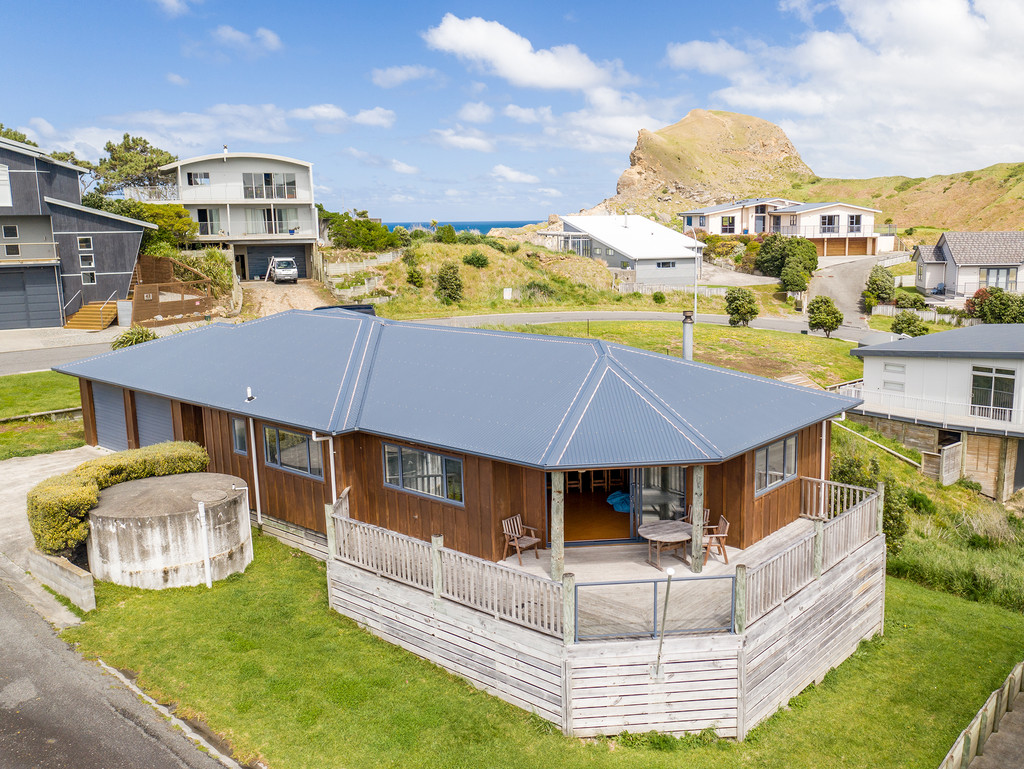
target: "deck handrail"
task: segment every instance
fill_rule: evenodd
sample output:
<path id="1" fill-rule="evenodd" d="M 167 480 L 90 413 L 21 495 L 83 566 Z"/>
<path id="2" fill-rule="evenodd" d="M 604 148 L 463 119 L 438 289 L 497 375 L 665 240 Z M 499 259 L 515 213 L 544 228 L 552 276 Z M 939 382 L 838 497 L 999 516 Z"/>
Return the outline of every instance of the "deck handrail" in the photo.
<path id="1" fill-rule="evenodd" d="M 107 299 L 101 306 L 100 310 L 100 314 L 101 322 L 105 317 L 105 308 L 110 302 L 118 293 L 116 288 L 112 293 Z"/>
<path id="2" fill-rule="evenodd" d="M 81 289 L 75 293 L 70 300 L 63 305 L 62 312 L 66 311 L 67 307 L 79 296 L 81 295 L 82 291 Z"/>

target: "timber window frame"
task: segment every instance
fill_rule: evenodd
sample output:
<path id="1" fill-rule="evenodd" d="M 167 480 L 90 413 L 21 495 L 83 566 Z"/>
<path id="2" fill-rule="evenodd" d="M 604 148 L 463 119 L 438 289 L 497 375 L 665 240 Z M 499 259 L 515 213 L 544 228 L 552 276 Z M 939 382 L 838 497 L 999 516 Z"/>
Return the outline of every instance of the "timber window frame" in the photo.
<path id="1" fill-rule="evenodd" d="M 232 416 L 231 421 L 233 449 L 234 453 L 243 456 L 248 456 L 248 432 L 245 418 Z"/>
<path id="2" fill-rule="evenodd" d="M 767 492 L 773 490 L 798 477 L 797 435 L 794 434 L 755 450 L 754 483 L 755 497 Z"/>
<path id="3" fill-rule="evenodd" d="M 323 470 L 322 451 L 319 444 L 314 443 L 309 435 L 288 429 L 263 426 L 264 448 L 264 465 L 305 477 L 323 481 Z"/>
<path id="4" fill-rule="evenodd" d="M 458 458 L 423 449 L 382 442 L 383 483 L 385 487 L 416 495 L 440 500 L 449 504 L 464 506 L 464 462 Z"/>

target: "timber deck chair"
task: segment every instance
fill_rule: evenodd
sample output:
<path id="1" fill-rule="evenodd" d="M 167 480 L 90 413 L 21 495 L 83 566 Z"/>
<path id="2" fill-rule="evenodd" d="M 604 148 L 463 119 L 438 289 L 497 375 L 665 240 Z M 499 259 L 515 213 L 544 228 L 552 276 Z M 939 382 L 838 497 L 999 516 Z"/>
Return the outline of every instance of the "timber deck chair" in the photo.
<path id="1" fill-rule="evenodd" d="M 706 564 L 712 548 L 717 547 L 726 564 L 728 564 L 728 560 L 725 543 L 729 527 L 729 523 L 725 517 L 720 515 L 718 524 L 715 530 L 707 530 L 704 537 L 704 559 L 703 563 Z"/>
<path id="2" fill-rule="evenodd" d="M 522 564 L 522 551 L 534 548 L 536 558 L 539 559 L 539 545 L 541 540 L 536 536 L 537 532 L 536 528 L 523 525 L 521 515 L 517 514 L 502 521 L 502 526 L 505 538 L 505 546 L 502 561 L 508 556 L 510 546 L 515 548 L 521 566 Z M 524 530 L 531 532 L 532 536 L 524 535 Z"/>

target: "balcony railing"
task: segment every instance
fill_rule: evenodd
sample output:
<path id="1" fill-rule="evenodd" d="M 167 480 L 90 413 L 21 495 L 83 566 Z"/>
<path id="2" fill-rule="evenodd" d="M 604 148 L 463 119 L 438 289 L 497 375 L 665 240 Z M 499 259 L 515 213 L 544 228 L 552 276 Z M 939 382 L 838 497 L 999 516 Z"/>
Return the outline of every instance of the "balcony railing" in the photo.
<path id="1" fill-rule="evenodd" d="M 888 415 L 950 426 L 989 426 L 1006 430 L 1006 423 L 1024 424 L 1024 411 L 1018 409 L 912 397 L 900 394 L 868 390 L 858 386 L 844 386 L 839 389 L 840 394 L 862 399 L 866 402 L 859 408 L 875 412 L 882 412 Z"/>
<path id="2" fill-rule="evenodd" d="M 3 241 L 0 245 L 0 264 L 54 262 L 59 260 L 57 243 L 51 242 L 21 242 Z M 13 247 L 8 254 L 8 246 Z"/>
<path id="3" fill-rule="evenodd" d="M 252 236 L 297 236 L 314 237 L 314 232 L 307 220 L 300 220 L 296 222 L 250 222 L 236 225 L 232 227 L 226 222 L 199 222 L 198 237 L 233 238 Z"/>
<path id="4" fill-rule="evenodd" d="M 275 186 L 258 186 L 244 185 L 239 182 L 201 185 L 187 185 L 180 187 L 176 184 L 126 188 L 123 191 L 126 198 L 143 202 L 180 202 L 229 201 L 309 201 L 312 197 L 307 190 L 279 185 Z"/>
<path id="5" fill-rule="evenodd" d="M 798 236 L 807 238 L 830 237 L 878 237 L 869 227 L 861 225 L 798 226 L 774 225 L 769 227 L 770 232 L 777 233 L 787 236 Z"/>

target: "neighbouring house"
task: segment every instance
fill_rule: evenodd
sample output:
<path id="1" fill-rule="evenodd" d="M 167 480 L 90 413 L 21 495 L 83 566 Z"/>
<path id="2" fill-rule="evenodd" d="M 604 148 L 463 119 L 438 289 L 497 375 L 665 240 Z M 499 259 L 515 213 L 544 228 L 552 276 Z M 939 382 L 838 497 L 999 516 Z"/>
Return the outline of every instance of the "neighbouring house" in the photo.
<path id="1" fill-rule="evenodd" d="M 32 328 L 62 326 L 75 314 L 96 315 L 108 323 L 116 316 L 116 301 L 128 297 L 144 229 L 156 229 L 155 225 L 82 206 L 79 178 L 88 170 L 55 160 L 36 147 L 0 137 L 0 329 Z"/>
<path id="2" fill-rule="evenodd" d="M 942 234 L 935 246 L 920 245 L 915 247 L 913 257 L 917 264 L 915 285 L 923 294 L 942 293 L 948 296 L 971 296 L 980 288 L 997 287 L 1013 293 L 1020 293 L 1024 287 L 1018 286 L 1018 272 L 1024 265 L 1024 231 L 1007 232 L 947 232 Z"/>
<path id="3" fill-rule="evenodd" d="M 183 205 L 200 227 L 195 243 L 212 245 L 228 249 L 233 253 L 236 273 L 242 280 L 265 277 L 271 257 L 294 258 L 301 279 L 312 273 L 312 260 L 319 233 L 311 162 L 269 154 L 226 152 L 179 160 L 161 167 L 168 179 L 165 185 L 125 190 L 130 197 L 150 203 Z"/>
<path id="4" fill-rule="evenodd" d="M 679 733 L 713 727 L 723 736 L 739 737 L 853 652 L 859 641 L 882 629 L 884 556 L 879 492 L 829 482 L 831 418 L 858 405 L 858 400 L 606 342 L 392 321 L 338 309 L 287 312 L 234 326 L 212 325 L 56 368 L 80 380 L 87 443 L 119 449 L 175 438 L 198 441 L 210 452 L 210 470 L 242 477 L 249 484 L 257 525 L 327 561 L 331 606 L 376 633 L 579 735 L 656 730 Z M 729 564 L 713 556 L 706 575 L 676 577 L 670 603 L 639 528 L 653 522 L 679 532 L 693 509 L 690 569 L 700 572 L 703 525 L 728 518 Z M 537 531 L 544 557 L 505 558 L 504 520 L 516 515 Z M 669 634 L 657 658 L 656 627 Z M 588 562 L 602 579 L 583 579 Z M 629 581 L 608 581 L 614 573 L 635 574 Z"/>
<path id="5" fill-rule="evenodd" d="M 865 401 L 849 411 L 847 416 L 922 452 L 924 474 L 947 485 L 964 476 L 981 484 L 983 493 L 1001 502 L 1024 486 L 1024 332 L 1024 326 L 1007 324 L 1003 325 L 979 325 L 854 349 L 850 353 L 864 360 L 863 380 L 842 387 L 839 392 Z"/>
<path id="6" fill-rule="evenodd" d="M 537 237 L 543 245 L 554 250 L 575 252 L 579 255 L 601 261 L 614 270 L 628 283 L 651 284 L 673 287 L 693 286 L 700 277 L 702 263 L 703 243 L 640 215 L 623 215 L 561 216 L 562 229 L 537 232 Z"/>
<path id="7" fill-rule="evenodd" d="M 753 198 L 676 214 L 688 225 L 719 235 L 751 235 L 772 233 L 805 238 L 815 244 L 819 256 L 873 255 L 893 248 L 893 235 L 881 235 L 875 231 L 874 216 L 879 210 L 841 202 L 823 202 L 801 203 L 781 198 Z"/>

